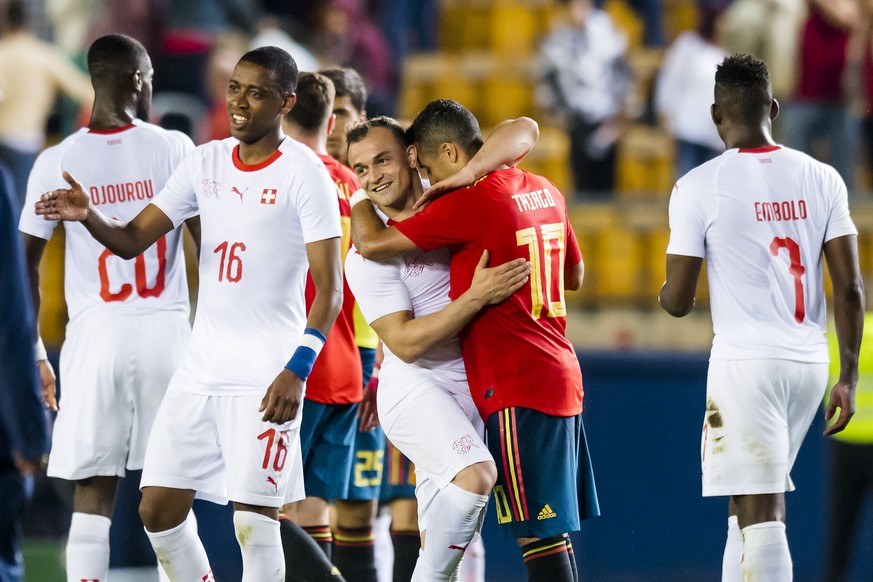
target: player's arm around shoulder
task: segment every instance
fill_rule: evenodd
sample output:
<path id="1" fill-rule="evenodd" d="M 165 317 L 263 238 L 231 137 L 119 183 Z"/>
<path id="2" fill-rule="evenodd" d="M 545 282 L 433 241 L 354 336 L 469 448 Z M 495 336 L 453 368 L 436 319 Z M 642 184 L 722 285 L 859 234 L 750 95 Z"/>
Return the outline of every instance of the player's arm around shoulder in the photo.
<path id="1" fill-rule="evenodd" d="M 369 260 L 385 261 L 417 248 L 415 244 L 396 228 L 392 227 L 386 227 L 375 211 L 373 204 L 362 190 L 358 190 L 351 198 L 351 235 L 353 243 L 360 255 Z"/>
<path id="2" fill-rule="evenodd" d="M 864 309 L 865 297 L 858 259 L 857 242 L 857 235 L 847 235 L 834 238 L 824 244 L 824 253 L 833 288 L 834 318 L 839 348 L 840 368 L 839 379 L 831 390 L 830 399 L 825 416 L 826 420 L 833 418 L 839 407 L 840 411 L 837 421 L 825 430 L 826 435 L 837 433 L 844 429 L 854 414 L 855 387 L 858 379 L 858 362 L 864 323 Z"/>

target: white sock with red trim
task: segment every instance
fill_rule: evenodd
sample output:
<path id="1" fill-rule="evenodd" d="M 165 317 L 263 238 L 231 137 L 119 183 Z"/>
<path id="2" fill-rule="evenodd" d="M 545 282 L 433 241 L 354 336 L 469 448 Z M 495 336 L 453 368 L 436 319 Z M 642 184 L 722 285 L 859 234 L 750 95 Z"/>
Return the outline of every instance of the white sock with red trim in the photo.
<path id="1" fill-rule="evenodd" d="M 428 510 L 427 528 L 423 550 L 417 563 L 416 572 L 420 569 L 426 580 L 450 580 L 470 542 L 480 530 L 487 506 L 488 496 L 470 492 L 450 483 L 438 493 Z"/>
<path id="2" fill-rule="evenodd" d="M 171 529 L 160 532 L 146 532 L 157 557 L 169 580 L 176 582 L 186 582 L 193 581 L 214 582 L 214 577 L 204 548 L 198 536 L 196 522 L 193 518 L 193 513 L 190 513 L 185 522 Z"/>
<path id="3" fill-rule="evenodd" d="M 77 512 L 73 513 L 66 548 L 66 569 L 68 582 L 104 582 L 108 576 L 110 548 L 109 543 L 109 532 L 112 521 L 107 517 L 100 515 Z"/>

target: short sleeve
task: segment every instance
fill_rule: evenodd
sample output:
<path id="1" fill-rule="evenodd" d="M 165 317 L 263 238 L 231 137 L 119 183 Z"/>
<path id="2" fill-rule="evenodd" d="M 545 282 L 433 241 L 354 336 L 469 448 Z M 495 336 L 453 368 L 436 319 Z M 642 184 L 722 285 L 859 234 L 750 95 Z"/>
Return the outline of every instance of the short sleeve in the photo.
<path id="1" fill-rule="evenodd" d="M 368 325 L 384 316 L 403 311 L 414 311 L 408 289 L 401 280 L 400 273 L 396 263 L 384 263 L 366 260 L 353 247 L 346 258 L 345 267 L 345 273 L 348 284 Z"/>
<path id="2" fill-rule="evenodd" d="M 183 222 L 199 213 L 199 207 L 196 196 L 194 169 L 196 159 L 199 155 L 200 150 L 196 150 L 184 159 L 173 172 L 163 188 L 155 197 L 152 202 L 160 210 L 173 222 L 174 228 L 179 227 Z"/>
<path id="3" fill-rule="evenodd" d="M 667 249 L 667 254 L 697 257 L 703 258 L 705 254 L 705 237 L 707 225 L 702 209 L 699 205 L 704 198 L 701 192 L 695 189 L 692 181 L 680 181 L 674 186 L 669 203 L 669 215 L 670 237 Z"/>
<path id="4" fill-rule="evenodd" d="M 446 195 L 432 203 L 422 211 L 393 225 L 422 250 L 427 251 L 445 247 L 455 247 L 471 241 L 472 234 L 480 230 L 476 225 L 477 215 L 475 204 L 479 196 L 469 187 Z"/>
<path id="5" fill-rule="evenodd" d="M 63 180 L 61 166 L 59 160 L 59 148 L 49 148 L 39 155 L 30 173 L 27 184 L 26 200 L 19 219 L 19 230 L 23 233 L 46 240 L 50 239 L 54 230 L 58 223 L 54 221 L 49 221 L 35 214 L 34 206 L 41 195 L 49 191 L 60 188 L 69 188 L 68 184 Z"/>
<path id="6" fill-rule="evenodd" d="M 298 163 L 299 169 L 291 186 L 296 190 L 293 194 L 303 234 L 304 242 L 309 243 L 332 238 L 341 237 L 342 233 L 336 187 L 325 167 L 319 160 L 304 158 Z"/>
<path id="7" fill-rule="evenodd" d="M 845 183 L 836 171 L 829 167 L 832 173 L 832 178 L 834 182 L 834 193 L 828 223 L 826 229 L 824 240 L 826 242 L 844 236 L 857 234 L 857 230 L 851 218 L 849 210 L 847 188 Z"/>

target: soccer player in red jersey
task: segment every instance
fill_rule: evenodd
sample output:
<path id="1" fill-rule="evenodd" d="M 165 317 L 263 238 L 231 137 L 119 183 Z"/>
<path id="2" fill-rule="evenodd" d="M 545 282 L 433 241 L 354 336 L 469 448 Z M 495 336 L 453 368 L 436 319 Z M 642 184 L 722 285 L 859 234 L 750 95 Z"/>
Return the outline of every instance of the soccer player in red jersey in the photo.
<path id="1" fill-rule="evenodd" d="M 563 289 L 578 289 L 582 283 L 583 263 L 560 191 L 548 180 L 510 166 L 490 173 L 432 203 L 420 213 L 384 229 L 369 203 L 353 200 L 352 233 L 355 246 L 366 259 L 382 260 L 413 249 L 429 250 L 446 246 L 451 250 L 451 298 L 457 297 L 469 287 L 482 250 L 488 249 L 495 265 L 521 257 L 531 262 L 531 280 L 501 304 L 484 309 L 459 335 L 473 400 L 486 423 L 487 444 L 497 463 L 498 479 L 494 490 L 498 521 L 505 536 L 516 538 L 522 549 L 530 580 L 574 581 L 576 568 L 567 532 L 579 529 L 580 513 L 585 518 L 599 513 L 581 417 L 583 391 L 579 363 L 565 334 L 566 314 Z M 416 147 L 420 170 L 434 183 L 461 170 L 483 144 L 476 118 L 458 103 L 448 100 L 430 102 L 408 129 L 410 140 Z"/>

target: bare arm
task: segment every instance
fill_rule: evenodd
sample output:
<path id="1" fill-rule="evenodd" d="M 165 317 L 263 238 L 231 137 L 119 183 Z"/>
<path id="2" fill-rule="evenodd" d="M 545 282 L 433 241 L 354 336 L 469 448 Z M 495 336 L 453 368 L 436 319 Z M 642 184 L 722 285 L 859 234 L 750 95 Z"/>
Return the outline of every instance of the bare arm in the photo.
<path id="1" fill-rule="evenodd" d="M 579 263 L 573 266 L 569 265 L 565 265 L 564 274 L 564 289 L 566 290 L 577 291 L 581 289 L 584 277 L 584 262 L 580 261 Z"/>
<path id="2" fill-rule="evenodd" d="M 340 240 L 338 237 L 309 243 L 305 246 L 310 266 L 310 272 L 316 293 L 315 298 L 309 312 L 306 327 L 316 329 L 326 338 L 341 308 L 343 299 L 343 283 L 340 256 Z M 304 380 L 284 367 L 268 388 L 258 410 L 263 413 L 262 419 L 267 422 L 282 423 L 295 418 L 303 399 Z"/>
<path id="3" fill-rule="evenodd" d="M 38 319 L 41 303 L 39 266 L 48 241 L 44 239 L 27 234 L 22 234 L 23 244 L 25 250 L 26 264 L 30 286 L 31 296 L 35 317 L 35 337 L 40 338 Z M 56 376 L 52 366 L 48 359 L 40 359 L 36 362 L 44 405 L 54 411 L 58 410 L 56 395 Z"/>
<path id="4" fill-rule="evenodd" d="M 674 317 L 682 317 L 688 314 L 693 309 L 697 283 L 703 259 L 699 257 L 667 254 L 666 265 L 666 280 L 659 293 L 659 302 L 662 308 Z"/>
<path id="5" fill-rule="evenodd" d="M 200 215 L 188 219 L 184 222 L 192 238 L 195 248 L 196 257 L 199 264 L 201 248 L 201 226 Z"/>
<path id="6" fill-rule="evenodd" d="M 42 216 L 47 220 L 80 221 L 96 240 L 118 256 L 126 260 L 134 258 L 147 249 L 161 237 L 173 230 L 173 223 L 162 211 L 152 204 L 145 207 L 136 217 L 126 223 L 109 219 L 91 205 L 90 198 L 83 188 L 67 171 L 62 175 L 72 188 L 54 190 L 42 195 L 35 205 L 36 214 Z"/>
<path id="7" fill-rule="evenodd" d="M 529 280 L 530 264 L 523 259 L 515 259 L 494 268 L 486 268 L 489 256 L 488 251 L 484 251 L 476 268 L 471 287 L 463 294 L 438 312 L 415 318 L 411 311 L 395 312 L 375 320 L 371 325 L 385 344 L 404 362 L 411 363 L 423 356 L 434 347 L 456 336 L 479 311 L 486 306 L 502 302 Z"/>
<path id="8" fill-rule="evenodd" d="M 469 185 L 489 172 L 505 166 L 513 166 L 520 162 L 533 148 L 539 138 L 539 128 L 537 122 L 527 116 L 515 119 L 503 121 L 494 128 L 479 150 L 458 173 L 430 186 L 414 204 L 413 209 L 421 207 L 449 191 Z"/>
<path id="9" fill-rule="evenodd" d="M 372 202 L 366 200 L 356 203 L 351 210 L 351 236 L 356 249 L 367 260 L 383 261 L 403 253 L 417 248 L 415 244 L 394 227 L 386 227 L 373 208 Z"/>
<path id="10" fill-rule="evenodd" d="M 855 388 L 858 377 L 858 361 L 864 322 L 864 294 L 857 253 L 857 235 L 851 235 L 829 240 L 824 246 L 824 252 L 833 287 L 834 314 L 840 357 L 840 374 L 837 382 L 831 390 L 830 400 L 825 417 L 827 421 L 834 417 L 837 408 L 841 408 L 838 420 L 824 431 L 826 435 L 837 433 L 844 429 L 854 413 Z"/>

